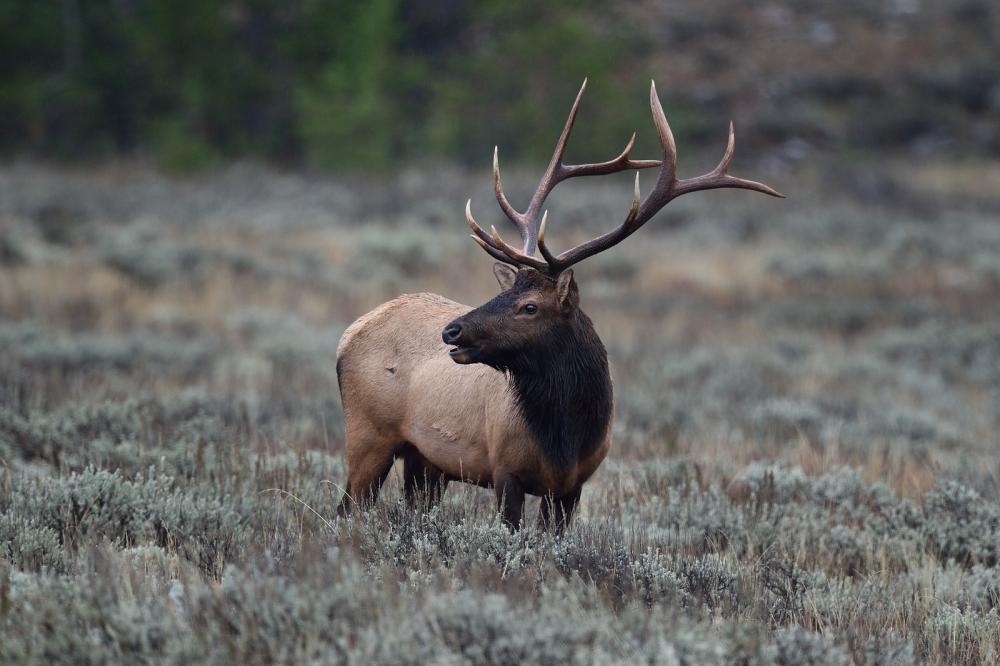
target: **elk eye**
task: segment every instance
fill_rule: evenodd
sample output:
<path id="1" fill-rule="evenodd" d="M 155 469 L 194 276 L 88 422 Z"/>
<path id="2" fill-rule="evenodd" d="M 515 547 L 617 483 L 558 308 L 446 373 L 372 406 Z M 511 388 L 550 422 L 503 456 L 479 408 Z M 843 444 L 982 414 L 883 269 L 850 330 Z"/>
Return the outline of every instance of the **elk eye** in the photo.
<path id="1" fill-rule="evenodd" d="M 534 303 L 529 303 L 524 305 L 521 309 L 524 313 L 528 314 L 532 314 L 536 313 L 538 308 Z"/>

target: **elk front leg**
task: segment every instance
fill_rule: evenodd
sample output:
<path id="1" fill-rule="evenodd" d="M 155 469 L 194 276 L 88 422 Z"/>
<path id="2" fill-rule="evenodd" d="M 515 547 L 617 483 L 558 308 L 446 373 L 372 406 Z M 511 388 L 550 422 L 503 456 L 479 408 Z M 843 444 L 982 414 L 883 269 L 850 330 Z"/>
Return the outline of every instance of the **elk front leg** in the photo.
<path id="1" fill-rule="evenodd" d="M 523 487 L 515 477 L 509 474 L 501 473 L 494 476 L 494 488 L 497 498 L 498 508 L 506 525 L 513 530 L 519 529 L 522 521 L 525 497 Z"/>
<path id="2" fill-rule="evenodd" d="M 544 496 L 541 501 L 538 520 L 539 529 L 545 530 L 554 529 L 557 534 L 562 533 L 569 525 L 580 499 L 582 490 L 582 486 L 564 496 L 557 499 L 551 496 Z"/>
<path id="3" fill-rule="evenodd" d="M 416 506 L 417 502 L 422 496 L 425 500 L 426 508 L 432 507 L 440 501 L 448 481 L 439 469 L 430 463 L 410 444 L 402 455 L 403 460 L 404 492 L 407 501 L 410 506 Z"/>

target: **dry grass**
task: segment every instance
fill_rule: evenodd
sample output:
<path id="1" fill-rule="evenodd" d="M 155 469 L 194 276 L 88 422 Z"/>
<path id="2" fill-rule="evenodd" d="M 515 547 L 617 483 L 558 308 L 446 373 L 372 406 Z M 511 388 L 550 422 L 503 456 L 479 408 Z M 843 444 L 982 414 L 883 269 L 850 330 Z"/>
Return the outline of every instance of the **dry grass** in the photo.
<path id="1" fill-rule="evenodd" d="M 674 230 L 656 228 L 577 271 L 585 305 L 610 351 L 617 394 L 616 448 L 584 493 L 579 521 L 565 538 L 501 527 L 485 490 L 452 486 L 441 508 L 415 512 L 399 502 L 399 480 L 393 476 L 376 511 L 344 522 L 333 519 L 343 442 L 333 356 L 340 332 L 355 317 L 402 290 L 436 291 L 471 305 L 495 293 L 487 261 L 464 236 L 457 191 L 487 199 L 488 180 L 412 172 L 390 211 L 383 203 L 396 182 L 370 183 L 351 196 L 339 181 L 283 175 L 284 188 L 323 191 L 333 206 L 328 217 L 255 187 L 277 176 L 248 168 L 192 181 L 165 181 L 140 169 L 71 174 L 21 164 L 0 174 L 0 567 L 1 654 L 7 661 L 98 662 L 471 662 L 684 660 L 688 663 L 990 663 L 1000 652 L 1000 463 L 1000 315 L 992 305 L 1000 279 L 1000 233 L 993 218 L 996 192 L 962 164 L 920 169 L 911 187 L 864 204 L 812 188 L 816 173 L 781 185 L 797 195 L 788 202 L 706 195 L 678 205 Z M 623 190 L 599 185 L 575 192 L 573 224 L 593 231 L 618 221 Z M 55 202 L 64 209 L 58 229 L 39 215 Z M 932 212 L 914 213 L 930 192 L 941 199 Z M 563 228 L 555 243 L 580 235 Z M 437 211 L 457 213 L 445 225 Z"/>

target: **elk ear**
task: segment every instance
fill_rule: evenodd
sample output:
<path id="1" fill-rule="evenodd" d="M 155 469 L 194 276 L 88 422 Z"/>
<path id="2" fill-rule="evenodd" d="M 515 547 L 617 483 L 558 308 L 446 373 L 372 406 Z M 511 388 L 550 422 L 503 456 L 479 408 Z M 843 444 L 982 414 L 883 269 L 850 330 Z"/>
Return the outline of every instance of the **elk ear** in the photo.
<path id="1" fill-rule="evenodd" d="M 509 265 L 501 262 L 496 262 L 493 266 L 493 272 L 503 292 L 512 288 L 516 279 L 517 273 L 516 269 Z"/>
<path id="2" fill-rule="evenodd" d="M 561 305 L 565 306 L 570 305 L 574 305 L 577 299 L 577 290 L 576 285 L 573 279 L 573 269 L 568 269 L 559 274 L 556 285 L 558 298 Z"/>

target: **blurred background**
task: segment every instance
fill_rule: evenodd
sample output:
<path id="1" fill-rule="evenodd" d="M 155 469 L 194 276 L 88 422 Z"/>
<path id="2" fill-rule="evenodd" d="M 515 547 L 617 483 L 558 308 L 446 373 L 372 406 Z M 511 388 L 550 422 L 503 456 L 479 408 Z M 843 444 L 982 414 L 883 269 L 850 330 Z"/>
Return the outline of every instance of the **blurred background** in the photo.
<path id="1" fill-rule="evenodd" d="M 30 429 L 60 413 L 134 399 L 168 406 L 194 392 L 211 405 L 242 404 L 248 423 L 220 421 L 217 446 L 326 451 L 336 461 L 343 441 L 333 358 L 340 333 L 354 318 L 402 291 L 434 291 L 473 305 L 495 294 L 489 259 L 467 237 L 461 209 L 470 195 L 481 223 L 500 223 L 489 176 L 491 149 L 499 143 L 508 194 L 520 206 L 532 191 L 584 76 L 590 83 L 566 157 L 571 161 L 602 161 L 618 153 L 633 130 L 639 132 L 634 157 L 659 156 L 648 104 L 648 80 L 655 79 L 679 145 L 682 177 L 709 170 L 724 150 L 727 121 L 735 119 L 738 139 L 733 173 L 767 182 L 790 196 L 780 201 L 737 190 L 700 193 L 675 201 L 636 237 L 578 269 L 585 306 L 609 348 L 617 383 L 619 460 L 689 454 L 729 478 L 757 458 L 811 467 L 849 463 L 904 494 L 919 494 L 944 473 L 997 495 L 1000 415 L 1000 68 L 1000 6 L 986 0 L 802 2 L 421 2 L 65 0 L 0 4 L 0 342 L 0 394 L 12 420 L 5 442 L 13 459 L 75 470 L 95 461 L 134 470 L 155 459 L 190 460 L 190 441 L 163 436 L 142 445 L 114 430 L 82 439 Z M 629 174 L 564 183 L 550 198 L 550 236 L 557 249 L 596 235 L 621 221 L 629 201 Z M 641 174 L 647 191 L 656 173 Z"/>
<path id="2" fill-rule="evenodd" d="M 873 0 L 739 3 L 717 0 L 702 2 L 552 2 L 465 0 L 343 2 L 235 0 L 43 0 L 27 3 L 6 1 L 0 8 L 0 148 L 6 154 L 84 163 L 118 157 L 143 157 L 172 170 L 189 171 L 246 157 L 288 167 L 308 166 L 341 170 L 389 170 L 433 159 L 480 165 L 496 143 L 512 158 L 530 160 L 545 158 L 569 100 L 584 77 L 590 77 L 590 102 L 572 147 L 578 154 L 602 154 L 649 124 L 644 95 L 651 77 L 658 82 L 681 145 L 690 150 L 717 144 L 726 122 L 733 117 L 741 131 L 743 155 L 793 160 L 824 155 L 861 159 L 878 155 L 991 157 L 1000 153 L 1000 62 L 997 5 L 986 0 Z M 654 147 L 647 131 L 640 146 Z"/>
<path id="3" fill-rule="evenodd" d="M 822 632 L 859 662 L 899 639 L 913 661 L 871 657 L 870 663 L 995 663 L 1000 637 L 1000 137 L 1000 4 L 994 0 L 602 1 L 459 0 L 336 2 L 316 0 L 0 0 L 0 599 L 8 661 L 146 660 L 159 651 L 187 664 L 230 649 L 220 661 L 280 663 L 321 659 L 337 636 L 355 634 L 363 663 L 380 648 L 417 659 L 389 608 L 433 632 L 486 617 L 468 640 L 545 631 L 559 624 L 449 595 L 453 587 L 500 594 L 512 609 L 565 599 L 566 646 L 576 645 L 578 612 L 586 615 L 622 661 L 634 661 L 638 644 L 664 649 L 657 635 L 695 627 L 709 651 L 728 641 L 827 643 L 793 628 Z M 537 547 L 533 531 L 512 536 L 496 523 L 488 491 L 450 487 L 443 511 L 430 517 L 398 507 L 399 481 L 389 481 L 382 513 L 347 524 L 327 524 L 344 479 L 342 418 L 334 366 L 339 335 L 354 319 L 400 292 L 433 291 L 474 306 L 496 294 L 490 258 L 468 239 L 462 208 L 470 196 L 476 218 L 513 236 L 492 196 L 492 147 L 499 145 L 505 188 L 515 207 L 526 206 L 584 76 L 590 81 L 565 158 L 573 163 L 611 159 L 637 130 L 636 159 L 660 156 L 647 100 L 653 78 L 678 142 L 680 176 L 698 176 L 719 162 L 732 118 L 737 138 L 732 174 L 767 182 L 789 198 L 719 190 L 680 197 L 625 243 L 576 267 L 583 305 L 608 349 L 617 398 L 614 450 L 586 488 L 572 537 Z M 631 200 L 631 174 L 564 182 L 548 199 L 550 246 L 562 250 L 619 224 Z M 401 603 L 356 568 L 378 578 L 445 591 Z M 274 573 L 242 579 L 228 566 L 252 567 L 262 557 Z M 368 598 L 365 614 L 321 604 Z M 554 570 L 566 574 L 566 587 L 541 595 Z M 618 619 L 619 605 L 635 603 L 643 620 Z M 646 605 L 659 603 L 669 619 L 649 621 Z M 729 632 L 718 620 L 752 625 L 752 633 Z"/>

